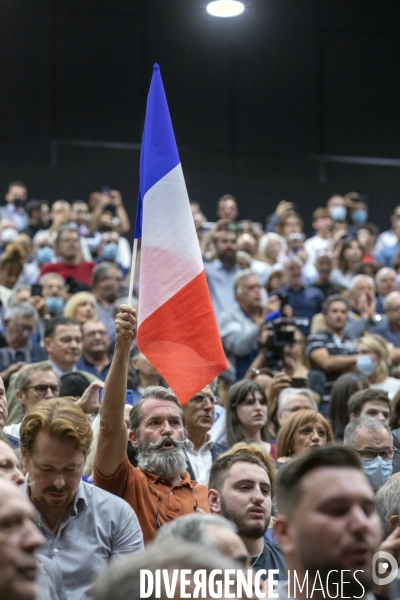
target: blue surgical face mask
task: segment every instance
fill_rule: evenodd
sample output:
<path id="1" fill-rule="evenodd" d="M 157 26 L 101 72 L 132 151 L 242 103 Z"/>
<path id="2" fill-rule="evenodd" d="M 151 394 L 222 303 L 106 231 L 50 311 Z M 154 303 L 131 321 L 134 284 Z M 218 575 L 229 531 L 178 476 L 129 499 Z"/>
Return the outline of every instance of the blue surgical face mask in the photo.
<path id="1" fill-rule="evenodd" d="M 352 214 L 352 221 L 357 224 L 362 224 L 366 222 L 368 217 L 368 213 L 366 210 L 362 209 L 357 209 L 359 210 L 355 210 Z"/>
<path id="2" fill-rule="evenodd" d="M 47 246 L 43 247 L 42 247 L 37 250 L 37 259 L 40 264 L 43 264 L 51 261 L 54 257 L 54 251 L 51 247 Z"/>
<path id="3" fill-rule="evenodd" d="M 111 242 L 104 245 L 102 253 L 103 259 L 111 261 L 115 261 L 116 258 L 118 253 L 118 244 L 114 242 Z"/>
<path id="4" fill-rule="evenodd" d="M 360 355 L 357 357 L 356 364 L 358 371 L 362 374 L 366 376 L 368 376 L 372 374 L 375 370 L 376 366 L 371 355 L 366 354 L 364 355 Z"/>
<path id="5" fill-rule="evenodd" d="M 378 455 L 375 459 L 367 461 L 362 459 L 362 468 L 370 483 L 373 489 L 376 490 L 384 484 L 388 480 L 392 473 L 393 469 L 393 460 L 383 460 L 381 456 Z"/>
<path id="6" fill-rule="evenodd" d="M 56 313 L 62 310 L 64 305 L 64 303 L 63 299 L 59 297 L 50 296 L 45 299 L 45 301 L 46 307 L 48 311 L 52 313 Z"/>
<path id="7" fill-rule="evenodd" d="M 345 207 L 341 206 L 334 206 L 329 209 L 332 219 L 341 221 L 346 219 L 347 211 Z"/>

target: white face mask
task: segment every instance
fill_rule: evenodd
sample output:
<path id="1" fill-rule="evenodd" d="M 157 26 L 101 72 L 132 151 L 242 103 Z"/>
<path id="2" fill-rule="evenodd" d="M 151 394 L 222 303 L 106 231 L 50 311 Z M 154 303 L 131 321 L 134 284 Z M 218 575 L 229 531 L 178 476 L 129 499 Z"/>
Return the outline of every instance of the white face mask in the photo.
<path id="1" fill-rule="evenodd" d="M 367 461 L 362 459 L 362 466 L 363 470 L 369 481 L 373 489 L 376 490 L 380 488 L 389 478 L 392 473 L 393 469 L 393 460 L 383 460 L 381 456 L 377 456 L 375 459 Z"/>
<path id="2" fill-rule="evenodd" d="M 376 366 L 374 361 L 371 355 L 366 354 L 364 355 L 359 355 L 356 361 L 356 365 L 359 372 L 368 377 L 375 371 Z"/>
<path id="3" fill-rule="evenodd" d="M 331 215 L 332 219 L 336 220 L 341 221 L 345 220 L 347 215 L 347 211 L 345 207 L 341 206 L 335 206 L 328 209 Z"/>

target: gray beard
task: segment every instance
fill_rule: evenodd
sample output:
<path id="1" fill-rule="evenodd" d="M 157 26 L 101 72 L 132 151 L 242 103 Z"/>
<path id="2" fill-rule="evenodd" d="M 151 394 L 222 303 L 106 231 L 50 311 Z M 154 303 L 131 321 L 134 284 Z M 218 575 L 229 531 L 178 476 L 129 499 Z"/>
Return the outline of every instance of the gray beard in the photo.
<path id="1" fill-rule="evenodd" d="M 176 440 L 170 436 L 163 436 L 159 442 L 149 442 L 137 437 L 138 448 L 139 452 L 138 457 L 138 463 L 140 468 L 170 480 L 176 478 L 186 471 L 186 455 L 183 448 L 184 441 L 180 441 Z M 172 440 L 174 447 L 168 450 L 160 448 L 166 439 Z"/>

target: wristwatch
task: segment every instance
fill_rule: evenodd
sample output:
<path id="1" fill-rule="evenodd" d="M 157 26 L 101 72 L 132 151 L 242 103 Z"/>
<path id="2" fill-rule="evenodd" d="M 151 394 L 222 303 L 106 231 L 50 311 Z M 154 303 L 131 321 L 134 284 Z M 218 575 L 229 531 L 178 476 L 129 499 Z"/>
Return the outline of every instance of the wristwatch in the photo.
<path id="1" fill-rule="evenodd" d="M 376 314 L 374 317 L 370 317 L 368 320 L 369 324 L 372 325 L 376 325 L 382 321 L 382 317 L 380 314 Z"/>

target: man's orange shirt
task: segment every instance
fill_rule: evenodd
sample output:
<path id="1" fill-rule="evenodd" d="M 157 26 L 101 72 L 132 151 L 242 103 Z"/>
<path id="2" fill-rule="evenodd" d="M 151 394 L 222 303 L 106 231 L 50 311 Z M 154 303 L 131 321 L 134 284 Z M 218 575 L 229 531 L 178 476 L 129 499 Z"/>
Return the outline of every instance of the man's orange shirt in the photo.
<path id="1" fill-rule="evenodd" d="M 178 484 L 173 485 L 164 478 L 147 471 L 132 466 L 127 457 L 112 477 L 103 477 L 94 464 L 94 481 L 95 485 L 124 499 L 135 511 L 141 526 L 145 544 L 153 539 L 158 529 L 157 522 L 157 510 L 159 505 L 159 520 L 162 525 L 182 515 L 193 513 L 197 507 L 208 514 L 210 511 L 207 500 L 208 487 L 191 480 L 187 471 Z"/>

